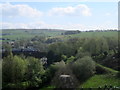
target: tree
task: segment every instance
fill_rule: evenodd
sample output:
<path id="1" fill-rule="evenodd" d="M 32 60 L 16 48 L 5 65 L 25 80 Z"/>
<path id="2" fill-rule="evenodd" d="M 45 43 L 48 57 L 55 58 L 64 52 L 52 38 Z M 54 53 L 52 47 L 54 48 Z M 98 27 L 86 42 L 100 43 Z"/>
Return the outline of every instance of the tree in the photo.
<path id="1" fill-rule="evenodd" d="M 107 41 L 109 46 L 109 50 L 113 50 L 114 54 L 118 53 L 116 52 L 119 51 L 118 48 L 119 50 L 118 46 L 119 48 L 118 44 L 119 46 L 119 41 L 118 37 L 116 38 L 114 37 L 110 38 L 111 37 L 107 38 Z"/>
<path id="2" fill-rule="evenodd" d="M 101 38 L 96 37 L 96 38 L 85 39 L 85 40 L 81 47 L 83 52 L 88 52 L 92 55 L 90 56 L 96 56 L 103 53 L 107 53 L 109 49 L 109 46 L 107 41 L 105 37 L 101 37 Z"/>
<path id="3" fill-rule="evenodd" d="M 17 56 L 10 55 L 6 57 L 3 59 L 3 82 L 10 83 L 14 83 L 21 82 L 23 80 L 25 72 L 26 72 L 27 64 L 26 66 L 26 61 L 25 61 L 21 58 Z"/>
<path id="4" fill-rule="evenodd" d="M 26 80 L 29 81 L 30 87 L 36 87 L 34 86 L 38 87 L 42 82 L 41 78 L 44 73 L 45 72 L 41 61 L 40 60 L 33 57 L 29 57 L 26 59 L 28 64 L 27 65 L 28 69 L 27 67 L 26 76 Z"/>
<path id="5" fill-rule="evenodd" d="M 99 44 L 98 40 L 100 39 L 96 38 L 89 38 L 91 39 L 86 39 L 81 48 L 82 48 L 82 51 L 87 52 L 89 52 L 93 57 L 93 55 L 97 55 L 98 54 L 100 50 L 99 49 Z"/>
<path id="6" fill-rule="evenodd" d="M 85 50 L 81 47 L 80 47 L 77 52 L 76 56 L 77 60 L 79 58 L 81 58 L 85 56 L 91 56 L 91 54 L 87 51 L 83 51 Z"/>
<path id="7" fill-rule="evenodd" d="M 40 42 L 36 41 L 38 42 L 33 42 L 33 48 L 37 49 L 39 51 L 43 52 L 47 52 L 48 47 L 47 44 L 43 43 L 44 42 Z"/>
<path id="8" fill-rule="evenodd" d="M 109 47 L 106 39 L 104 38 L 102 38 L 101 41 L 101 52 L 105 52 L 108 51 Z"/>
<path id="9" fill-rule="evenodd" d="M 11 78 L 13 78 L 13 82 L 15 83 L 20 82 L 23 80 L 27 67 L 27 62 L 20 57 L 18 56 L 14 56 L 13 61 L 12 65 L 13 64 L 12 66 L 13 70 L 11 71 L 13 75 Z"/>
<path id="10" fill-rule="evenodd" d="M 94 74 L 95 70 L 95 63 L 92 59 L 92 58 L 88 56 L 84 56 L 83 58 L 79 58 L 78 60 L 74 62 L 72 66 L 72 70 L 73 72 L 80 81 L 84 81 L 85 80 Z"/>
<path id="11" fill-rule="evenodd" d="M 5 51 L 5 56 L 12 55 L 12 46 L 9 44 L 5 44 L 4 43 L 3 48 Z"/>
<path id="12" fill-rule="evenodd" d="M 53 51 L 56 55 L 61 55 L 59 56 L 63 55 L 67 55 L 65 56 L 69 57 L 73 55 L 75 55 L 75 53 L 76 49 L 72 46 L 74 46 L 72 43 L 68 42 L 57 42 L 59 43 L 54 43 L 49 46 L 49 51 Z"/>
<path id="13" fill-rule="evenodd" d="M 2 72 L 3 79 L 3 83 L 6 82 L 8 83 L 13 82 L 11 76 L 12 78 L 12 74 L 13 68 L 12 69 L 13 63 L 13 55 L 10 55 L 4 58 L 3 59 L 2 66 L 2 70 L 3 74 Z"/>
<path id="14" fill-rule="evenodd" d="M 4 84 L 13 83 L 17 85 L 16 83 L 20 83 L 24 81 L 28 82 L 28 85 L 31 87 L 38 87 L 40 84 L 41 86 L 42 80 L 41 78 L 45 71 L 44 72 L 43 66 L 41 61 L 37 59 L 32 57 L 22 58 L 18 56 L 9 55 L 3 59 L 3 82 Z"/>

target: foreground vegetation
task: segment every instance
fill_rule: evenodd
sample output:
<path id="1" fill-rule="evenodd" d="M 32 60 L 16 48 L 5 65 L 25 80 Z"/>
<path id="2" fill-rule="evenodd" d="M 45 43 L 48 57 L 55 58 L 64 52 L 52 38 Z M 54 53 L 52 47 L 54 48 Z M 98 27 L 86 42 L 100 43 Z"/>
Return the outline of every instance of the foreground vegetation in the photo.
<path id="1" fill-rule="evenodd" d="M 76 32 L 70 32 L 64 33 L 62 32 L 60 36 L 48 36 L 38 36 L 32 37 L 28 39 L 20 39 L 11 43 L 9 43 L 5 41 L 3 41 L 3 47 L 2 47 L 4 51 L 3 56 L 3 88 L 19 88 L 26 89 L 30 88 L 39 89 L 41 88 L 45 90 L 46 88 L 44 87 L 53 88 L 76 88 L 80 87 L 87 88 L 95 88 L 99 87 L 103 88 L 106 84 L 109 85 L 119 87 L 120 85 L 117 83 L 120 81 L 119 76 L 119 72 L 120 68 L 118 64 L 119 62 L 118 41 L 117 33 L 116 36 L 112 36 L 112 31 L 108 32 L 79 32 L 77 35 Z M 37 57 L 33 54 L 32 53 L 34 52 L 38 52 L 42 53 L 36 56 L 39 56 Z M 83 34 L 90 34 L 89 38 L 85 35 Z M 29 50 L 30 51 L 24 54 L 25 50 Z M 96 36 L 97 33 L 102 33 L 98 36 Z M 118 32 L 113 31 L 113 35 L 114 34 Z M 19 51 L 19 54 L 15 53 Z M 101 34 L 104 33 L 103 35 Z M 44 53 L 43 55 L 41 54 Z"/>

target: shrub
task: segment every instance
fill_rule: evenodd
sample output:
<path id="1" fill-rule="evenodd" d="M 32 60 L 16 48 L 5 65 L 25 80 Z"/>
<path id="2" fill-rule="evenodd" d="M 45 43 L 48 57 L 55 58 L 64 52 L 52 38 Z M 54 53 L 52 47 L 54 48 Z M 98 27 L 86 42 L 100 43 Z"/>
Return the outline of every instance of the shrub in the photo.
<path id="1" fill-rule="evenodd" d="M 68 58 L 66 62 L 68 65 L 68 63 L 72 63 L 75 58 L 76 57 L 72 56 Z"/>
<path id="2" fill-rule="evenodd" d="M 85 80 L 91 76 L 95 73 L 95 63 L 92 59 L 92 58 L 88 56 L 84 56 L 86 57 L 80 58 L 72 64 L 72 68 L 73 72 L 77 78 L 81 81 Z"/>

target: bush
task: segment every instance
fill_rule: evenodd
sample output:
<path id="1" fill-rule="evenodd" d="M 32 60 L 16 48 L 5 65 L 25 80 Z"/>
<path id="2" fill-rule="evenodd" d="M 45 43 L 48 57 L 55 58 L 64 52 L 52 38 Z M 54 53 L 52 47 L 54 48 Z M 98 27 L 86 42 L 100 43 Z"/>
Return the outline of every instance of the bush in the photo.
<path id="1" fill-rule="evenodd" d="M 77 78 L 81 81 L 83 81 L 90 77 L 91 76 L 95 73 L 95 63 L 92 59 L 92 58 L 88 56 L 84 56 L 86 57 L 80 58 L 76 61 L 73 63 L 72 68 L 73 72 Z"/>
<path id="2" fill-rule="evenodd" d="M 62 60 L 62 62 L 60 62 L 59 65 L 63 63 L 64 65 L 65 66 L 62 66 L 56 69 L 58 70 L 56 71 L 52 80 L 52 85 L 56 87 L 57 88 L 76 88 L 78 85 L 78 81 L 75 76 L 72 72 L 72 71 L 69 66 L 70 65 L 66 65 L 65 64 Z"/>
<path id="3" fill-rule="evenodd" d="M 63 61 L 59 62 L 57 62 L 51 65 L 49 71 L 49 72 L 51 76 L 51 78 L 54 76 L 55 72 L 59 70 L 61 68 L 65 67 L 65 62 Z"/>
<path id="4" fill-rule="evenodd" d="M 67 64 L 72 63 L 75 58 L 76 57 L 72 56 L 68 58 L 66 62 Z"/>

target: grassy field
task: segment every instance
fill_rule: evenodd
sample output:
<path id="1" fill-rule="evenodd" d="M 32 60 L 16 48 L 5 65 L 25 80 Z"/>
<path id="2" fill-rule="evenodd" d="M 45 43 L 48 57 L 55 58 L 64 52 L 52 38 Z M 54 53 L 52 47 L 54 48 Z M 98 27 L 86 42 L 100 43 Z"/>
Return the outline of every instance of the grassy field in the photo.
<path id="1" fill-rule="evenodd" d="M 77 34 L 78 35 L 71 35 L 75 37 L 81 36 L 79 37 L 86 37 L 87 35 L 87 37 L 100 36 L 101 37 L 102 36 L 106 36 L 113 37 L 119 34 L 117 33 L 119 32 L 114 32 L 111 31 L 107 32 L 82 32 L 82 34 L 81 35 Z"/>
<path id="2" fill-rule="evenodd" d="M 9 34 L 7 35 L 2 35 L 2 38 L 6 39 L 15 40 L 25 38 L 23 39 L 31 38 L 35 36 L 39 36 L 43 35 L 48 36 L 55 38 L 69 39 L 71 37 L 77 37 L 81 38 L 88 37 L 88 38 L 93 37 L 105 37 L 103 36 L 108 37 L 118 37 L 118 32 L 116 31 L 112 32 L 114 31 L 102 32 L 82 32 L 78 34 L 68 35 L 62 35 L 60 34 L 65 32 L 66 31 L 61 31 L 57 30 L 59 31 L 55 30 L 52 31 L 48 30 L 31 30 L 33 29 L 27 30 L 22 30 L 16 29 L 18 30 L 2 30 L 2 32 L 0 32 L 0 33 L 5 34 Z"/>
<path id="3" fill-rule="evenodd" d="M 33 29 L 27 30 L 22 30 L 16 29 L 18 30 L 2 30 L 2 32 L 1 32 L 2 38 L 6 39 L 15 40 L 25 38 L 23 39 L 31 38 L 37 36 L 44 36 L 42 35 L 47 36 L 54 36 L 52 37 L 61 35 L 62 32 L 65 32 L 63 31 L 56 31 L 42 30 L 31 30 Z M 3 34 L 9 34 L 7 35 L 2 35 Z"/>
<path id="4" fill-rule="evenodd" d="M 114 37 L 118 38 L 118 32 L 114 32 L 110 31 L 108 32 L 83 32 L 79 34 L 69 35 L 66 36 L 66 38 L 73 37 L 85 38 L 98 37 Z"/>
<path id="5" fill-rule="evenodd" d="M 108 75 L 107 74 L 103 75 L 95 75 L 89 79 L 84 83 L 81 85 L 79 86 L 85 88 L 91 88 L 89 87 L 94 88 L 100 87 L 98 86 L 104 87 L 104 85 L 109 85 L 116 86 L 120 86 L 120 82 L 119 84 L 120 80 L 120 79 L 119 79 L 112 75 Z"/>

